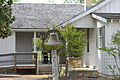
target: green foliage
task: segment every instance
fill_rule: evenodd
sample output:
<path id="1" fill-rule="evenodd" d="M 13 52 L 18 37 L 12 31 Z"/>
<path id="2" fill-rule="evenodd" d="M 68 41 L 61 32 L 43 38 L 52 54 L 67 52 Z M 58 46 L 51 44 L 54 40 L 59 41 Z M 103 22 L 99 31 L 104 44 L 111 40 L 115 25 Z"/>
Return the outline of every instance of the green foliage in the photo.
<path id="1" fill-rule="evenodd" d="M 13 0 L 13 2 L 19 2 L 21 0 Z"/>
<path id="2" fill-rule="evenodd" d="M 37 51 L 42 51 L 42 40 L 40 38 L 36 38 L 36 43 Z M 33 38 L 33 42 L 34 44 L 34 40 Z"/>
<path id="3" fill-rule="evenodd" d="M 118 34 L 113 35 L 113 39 L 112 42 L 117 48 L 120 47 L 120 32 L 116 33 Z"/>
<path id="4" fill-rule="evenodd" d="M 113 76 L 116 76 L 116 71 L 115 73 L 116 66 L 115 65 L 111 66 L 113 65 L 108 65 L 107 69 L 109 69 Z"/>
<path id="5" fill-rule="evenodd" d="M 65 30 L 60 30 L 61 34 L 65 40 L 66 44 L 66 48 L 65 51 L 61 52 L 64 54 L 67 54 L 73 56 L 82 56 L 83 55 L 83 51 L 87 41 L 84 39 L 84 32 L 82 32 L 78 30 L 73 26 L 69 24 L 67 25 L 66 26 Z"/>
<path id="6" fill-rule="evenodd" d="M 64 45 L 54 45 L 55 46 L 51 45 L 53 46 L 48 45 L 44 45 L 45 49 L 50 50 L 57 50 L 63 47 L 64 46 L 65 46 L 65 49 L 59 53 L 62 54 L 67 54 L 73 56 L 82 56 L 83 54 L 84 47 L 85 47 L 87 42 L 84 38 L 84 32 L 82 32 L 78 30 L 73 26 L 69 24 L 67 25 L 66 26 L 64 30 L 62 30 L 57 28 L 55 28 L 59 30 L 62 37 L 63 37 L 65 41 L 66 42 L 62 44 Z M 41 39 L 37 40 L 37 47 L 38 47 L 42 48 L 41 47 L 42 42 L 38 40 L 40 40 Z M 48 39 L 44 40 L 47 41 L 47 40 Z"/>
<path id="7" fill-rule="evenodd" d="M 108 54 L 114 56 L 117 54 L 116 48 L 111 47 L 109 48 L 100 48 L 100 50 L 102 50 Z"/>
<path id="8" fill-rule="evenodd" d="M 92 3 L 96 4 L 97 3 L 103 0 L 92 0 Z"/>
<path id="9" fill-rule="evenodd" d="M 0 3 L 0 38 L 4 38 L 9 36 L 12 35 L 12 30 L 11 32 L 10 24 L 14 21 L 14 17 L 12 15 L 11 9 L 12 10 L 11 8 L 12 2 L 13 4 L 12 0 L 1 0 Z"/>
<path id="10" fill-rule="evenodd" d="M 120 32 L 116 33 L 116 34 L 112 36 L 112 42 L 111 40 L 112 46 L 113 47 L 104 48 L 100 48 L 100 50 L 101 50 L 112 56 L 113 56 L 115 63 L 115 64 L 112 68 L 112 65 L 109 65 L 110 72 L 111 70 L 113 74 L 113 75 L 115 78 L 115 80 L 119 80 L 120 78 L 120 68 L 119 64 L 120 58 Z M 116 78 L 116 72 L 115 74 L 117 68 L 118 72 L 117 75 L 118 75 Z M 119 60 L 119 61 L 118 62 L 118 60 Z"/>
<path id="11" fill-rule="evenodd" d="M 57 50 L 61 49 L 63 45 L 44 45 L 45 48 L 50 51 L 51 50 Z"/>

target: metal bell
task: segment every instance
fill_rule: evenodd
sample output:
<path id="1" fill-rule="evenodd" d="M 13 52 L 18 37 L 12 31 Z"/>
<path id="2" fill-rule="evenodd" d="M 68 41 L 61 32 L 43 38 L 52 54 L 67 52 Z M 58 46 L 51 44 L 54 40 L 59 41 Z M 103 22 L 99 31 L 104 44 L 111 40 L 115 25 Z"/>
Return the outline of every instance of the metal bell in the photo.
<path id="1" fill-rule="evenodd" d="M 47 42 L 43 43 L 46 45 L 62 45 L 62 41 L 61 43 L 59 39 L 58 38 L 58 37 L 56 33 L 50 33 L 50 36 Z"/>

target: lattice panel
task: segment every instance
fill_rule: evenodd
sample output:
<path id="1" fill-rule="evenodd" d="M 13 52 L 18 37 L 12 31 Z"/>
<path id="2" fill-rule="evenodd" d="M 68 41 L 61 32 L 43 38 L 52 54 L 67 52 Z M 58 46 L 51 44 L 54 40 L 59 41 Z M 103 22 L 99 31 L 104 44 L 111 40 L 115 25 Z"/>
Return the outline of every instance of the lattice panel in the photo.
<path id="1" fill-rule="evenodd" d="M 102 73 L 105 74 L 112 75 L 112 72 L 111 74 L 109 67 L 108 69 L 108 65 L 114 66 L 115 65 L 115 61 L 113 57 L 111 55 L 103 53 L 101 57 L 102 57 Z M 117 71 L 117 70 L 116 69 L 116 71 Z"/>

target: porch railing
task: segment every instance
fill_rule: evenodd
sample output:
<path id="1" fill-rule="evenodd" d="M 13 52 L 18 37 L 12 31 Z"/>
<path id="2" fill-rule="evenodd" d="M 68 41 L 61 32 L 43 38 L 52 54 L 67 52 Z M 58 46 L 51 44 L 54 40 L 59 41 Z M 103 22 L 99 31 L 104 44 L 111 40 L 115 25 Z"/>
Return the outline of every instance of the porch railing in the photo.
<path id="1" fill-rule="evenodd" d="M 1 53 L 0 56 L 0 69 L 5 69 L 9 68 L 13 69 L 12 72 L 13 70 L 15 74 L 16 72 L 16 70 L 19 69 L 35 69 L 36 73 L 37 71 L 37 53 L 27 52 L 17 52 L 15 53 L 8 53 L 4 54 L 6 53 Z M 30 58 L 28 58 L 29 55 Z"/>

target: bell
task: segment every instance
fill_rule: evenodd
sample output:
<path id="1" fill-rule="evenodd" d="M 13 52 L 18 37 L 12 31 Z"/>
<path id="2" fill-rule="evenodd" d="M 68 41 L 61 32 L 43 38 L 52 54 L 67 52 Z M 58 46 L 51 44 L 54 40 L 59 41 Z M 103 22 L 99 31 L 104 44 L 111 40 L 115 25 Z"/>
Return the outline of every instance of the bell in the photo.
<path id="1" fill-rule="evenodd" d="M 58 38 L 58 37 L 56 33 L 50 33 L 50 36 L 47 42 L 43 43 L 46 45 L 62 45 L 62 41 L 61 43 L 59 39 Z"/>

